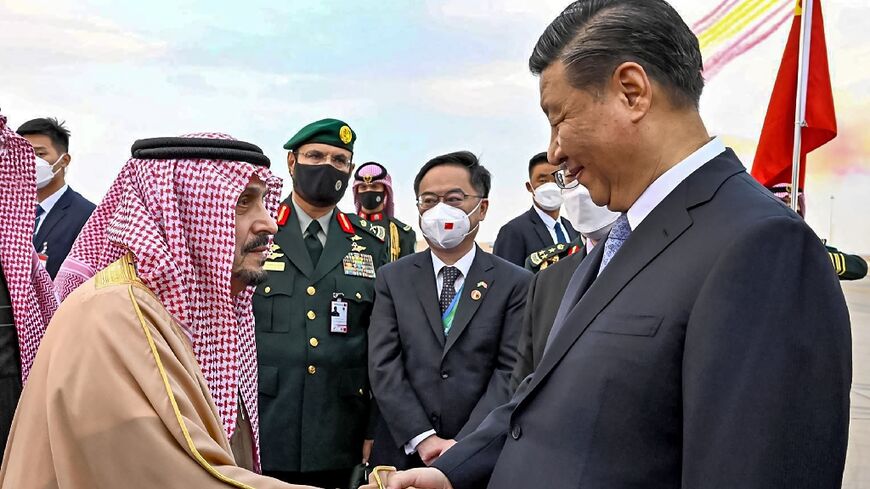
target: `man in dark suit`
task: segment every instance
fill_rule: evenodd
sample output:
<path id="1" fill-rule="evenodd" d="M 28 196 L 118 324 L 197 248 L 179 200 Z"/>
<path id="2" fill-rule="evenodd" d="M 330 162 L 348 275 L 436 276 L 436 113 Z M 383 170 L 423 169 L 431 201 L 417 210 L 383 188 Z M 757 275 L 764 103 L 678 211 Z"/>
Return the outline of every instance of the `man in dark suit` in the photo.
<path id="1" fill-rule="evenodd" d="M 559 169 L 548 162 L 546 151 L 533 156 L 529 163 L 529 182 L 526 182 L 526 190 L 532 194 L 533 206 L 527 211 L 505 224 L 499 231 L 493 246 L 493 254 L 522 267 L 531 253 L 556 244 L 566 244 L 577 238 L 577 233 L 568 220 L 560 216 L 560 210 L 563 200 L 561 190 L 555 183 L 553 173 Z"/>
<path id="2" fill-rule="evenodd" d="M 569 183 L 565 193 L 566 197 L 565 206 L 572 209 L 573 217 L 572 223 L 580 232 L 586 242 L 568 249 L 571 253 L 561 257 L 558 253 L 551 257 L 544 252 L 538 252 L 537 260 L 532 260 L 533 254 L 527 262 L 538 261 L 540 270 L 530 284 L 523 320 L 518 349 L 519 357 L 512 375 L 512 386 L 515 390 L 525 377 L 532 373 L 541 360 L 547 340 L 564 293 L 570 280 L 580 263 L 595 246 L 605 238 L 619 215 L 603 207 L 597 206 L 591 199 L 588 190 L 575 181 Z"/>
<path id="3" fill-rule="evenodd" d="M 422 231 L 431 249 L 407 257 L 380 269 L 376 284 L 376 298 L 369 331 L 369 376 L 382 418 L 375 435 L 371 463 L 407 468 L 429 465 L 457 439 L 475 429 L 490 411 L 510 399 L 512 392 L 508 381 L 517 356 L 516 346 L 526 294 L 531 273 L 481 250 L 474 241 L 480 223 L 487 215 L 490 174 L 470 152 L 457 152 L 433 158 L 422 167 L 414 182 Z"/>
<path id="4" fill-rule="evenodd" d="M 27 121 L 18 128 L 17 133 L 29 141 L 33 147 L 37 157 L 37 214 L 33 237 L 33 244 L 51 277 L 54 278 L 77 236 L 96 206 L 69 187 L 65 181 L 66 170 L 71 161 L 69 150 L 70 131 L 54 118 L 40 118 Z"/>
<path id="5" fill-rule="evenodd" d="M 821 242 L 803 220 L 752 179 L 733 152 L 717 138 L 710 138 L 698 113 L 703 68 L 697 39 L 670 5 L 662 0 L 581 0 L 568 7 L 543 33 L 530 60 L 531 71 L 540 76 L 541 105 L 553 128 L 548 156 L 588 188 L 594 202 L 621 213 L 606 239 L 583 260 L 568 284 L 540 363 L 509 402 L 493 411 L 480 426 L 427 468 L 394 474 L 384 473 L 389 488 L 443 489 L 548 487 L 553 489 L 702 488 L 833 488 L 841 486 L 848 434 L 851 349 L 849 317 L 843 295 Z"/>

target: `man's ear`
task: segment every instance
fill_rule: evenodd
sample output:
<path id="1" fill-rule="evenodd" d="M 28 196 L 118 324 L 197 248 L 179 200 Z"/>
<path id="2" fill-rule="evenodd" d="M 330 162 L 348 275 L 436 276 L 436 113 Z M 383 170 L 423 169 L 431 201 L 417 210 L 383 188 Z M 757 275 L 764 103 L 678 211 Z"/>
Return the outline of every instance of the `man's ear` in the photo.
<path id="1" fill-rule="evenodd" d="M 487 199 L 483 199 L 480 204 L 480 210 L 479 208 L 480 217 L 480 221 L 484 221 L 488 210 L 488 206 L 489 202 L 487 197 Z"/>
<path id="2" fill-rule="evenodd" d="M 287 156 L 287 160 L 288 172 L 290 173 L 291 177 L 294 175 L 294 171 L 296 162 L 296 158 L 294 152 L 290 151 Z"/>
<path id="3" fill-rule="evenodd" d="M 651 82 L 642 66 L 634 62 L 624 62 L 615 69 L 611 78 L 610 87 L 617 95 L 623 107 L 630 113 L 629 117 L 632 122 L 638 122 L 648 113 L 652 104 L 653 91 Z"/>
<path id="4" fill-rule="evenodd" d="M 58 163 L 61 169 L 66 169 L 70 163 L 71 161 L 71 157 L 72 156 L 67 153 L 65 153 L 60 159 Z"/>
<path id="5" fill-rule="evenodd" d="M 526 181 L 525 186 L 528 192 L 533 194 L 534 193 L 534 189 L 532 187 L 530 182 L 527 182 Z"/>

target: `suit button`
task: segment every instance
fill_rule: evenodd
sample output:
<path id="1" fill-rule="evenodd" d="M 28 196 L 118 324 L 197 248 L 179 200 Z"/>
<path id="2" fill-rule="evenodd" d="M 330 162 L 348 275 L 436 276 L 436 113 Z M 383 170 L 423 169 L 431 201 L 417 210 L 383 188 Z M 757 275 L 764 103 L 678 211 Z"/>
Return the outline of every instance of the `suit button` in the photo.
<path id="1" fill-rule="evenodd" d="M 515 440 L 519 440 L 522 434 L 522 431 L 520 425 L 516 425 L 512 428 L 511 433 L 511 437 Z"/>
<path id="2" fill-rule="evenodd" d="M 319 344 L 319 342 L 317 338 L 313 337 L 311 339 L 310 337 L 309 343 L 311 347 L 315 347 L 316 348 Z"/>
<path id="3" fill-rule="evenodd" d="M 430 417 L 431 422 L 433 423 L 437 423 L 439 419 L 439 417 L 437 414 L 433 413 Z"/>
<path id="4" fill-rule="evenodd" d="M 307 313 L 307 318 L 310 320 L 314 320 L 316 317 L 316 315 L 314 311 L 310 310 Z"/>
<path id="5" fill-rule="evenodd" d="M 267 286 L 268 287 L 265 287 L 263 291 L 264 291 L 265 294 L 269 294 L 271 291 L 271 287 Z"/>
<path id="6" fill-rule="evenodd" d="M 306 290 L 307 294 L 310 296 L 311 296 L 315 295 L 316 291 L 315 287 L 311 286 L 309 286 Z"/>
<path id="7" fill-rule="evenodd" d="M 444 379 L 448 379 L 449 377 L 449 372 L 447 371 L 442 371 L 441 374 L 441 378 Z"/>
<path id="8" fill-rule="evenodd" d="M 316 367 L 312 365 L 309 365 L 308 368 L 308 373 L 312 375 L 316 374 Z"/>

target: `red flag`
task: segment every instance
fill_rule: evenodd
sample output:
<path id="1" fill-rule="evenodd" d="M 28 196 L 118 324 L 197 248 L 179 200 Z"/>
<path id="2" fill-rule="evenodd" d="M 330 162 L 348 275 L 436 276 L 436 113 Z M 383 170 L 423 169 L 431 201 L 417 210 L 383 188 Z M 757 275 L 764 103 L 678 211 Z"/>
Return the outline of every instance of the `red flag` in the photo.
<path id="1" fill-rule="evenodd" d="M 767 187 L 782 183 L 790 183 L 794 148 L 795 110 L 798 87 L 799 52 L 802 16 L 802 0 L 797 0 L 795 15 L 770 100 L 756 152 L 751 174 L 763 185 Z M 829 72 L 821 6 L 821 0 L 813 0 L 809 48 L 809 63 L 807 73 L 805 118 L 807 125 L 802 128 L 801 144 L 799 188 L 803 189 L 806 154 L 828 142 L 836 136 L 837 130 Z"/>

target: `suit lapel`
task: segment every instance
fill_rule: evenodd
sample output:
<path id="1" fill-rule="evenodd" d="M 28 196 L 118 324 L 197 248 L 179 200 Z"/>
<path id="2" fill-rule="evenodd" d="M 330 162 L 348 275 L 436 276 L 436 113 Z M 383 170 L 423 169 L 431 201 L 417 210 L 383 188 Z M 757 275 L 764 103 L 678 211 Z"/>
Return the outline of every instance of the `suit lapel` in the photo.
<path id="1" fill-rule="evenodd" d="M 341 227 L 335 215 L 337 209 L 333 211 L 333 215 L 330 220 L 329 229 L 326 242 L 322 254 L 311 278 L 312 282 L 317 282 L 336 266 L 351 251 L 352 241 L 348 238 L 350 237 Z"/>
<path id="2" fill-rule="evenodd" d="M 722 155 L 710 161 L 676 187 L 644 220 L 632 234 L 599 277 L 586 276 L 594 280 L 578 302 L 560 305 L 560 314 L 563 307 L 568 308 L 562 323 L 554 322 L 554 328 L 559 327 L 546 351 L 529 388 L 529 392 L 542 382 L 595 318 L 629 282 L 693 224 L 688 209 L 709 201 L 724 181 L 736 174 L 745 172 L 745 169 L 730 149 Z M 587 274 L 597 273 L 603 252 L 602 241 L 584 261 Z"/>
<path id="3" fill-rule="evenodd" d="M 547 246 L 555 244 L 546 226 L 533 206 L 527 213 L 529 218 L 532 222 L 535 231 L 544 246 Z"/>
<path id="4" fill-rule="evenodd" d="M 61 196 L 50 211 L 45 217 L 43 222 L 33 240 L 36 250 L 41 251 L 43 243 L 48 241 L 47 237 L 55 226 L 62 221 L 66 214 L 70 203 L 71 197 L 70 193 L 72 189 L 68 188 Z M 48 243 L 49 246 L 47 252 L 51 253 L 51 243 Z"/>
<path id="5" fill-rule="evenodd" d="M 440 345 L 444 347 L 445 343 L 444 332 L 441 317 L 437 289 L 436 278 L 434 272 L 433 263 L 431 257 L 431 249 L 414 254 L 414 265 L 418 270 L 419 278 L 412 281 L 416 290 L 416 295 L 430 325 L 431 329 Z"/>
<path id="6" fill-rule="evenodd" d="M 288 259 L 306 277 L 310 277 L 314 271 L 314 267 L 304 244 L 299 221 L 289 196 L 284 202 L 290 209 L 290 215 L 285 223 L 274 237 L 275 242 Z"/>
<path id="7" fill-rule="evenodd" d="M 491 257 L 478 248 L 468 274 L 464 281 L 453 322 L 448 335 L 443 355 L 445 355 L 456 342 L 468 325 L 480 306 L 486 299 L 488 290 L 493 284 L 492 271 L 494 267 Z M 477 286 L 482 283 L 487 285 Z"/>

